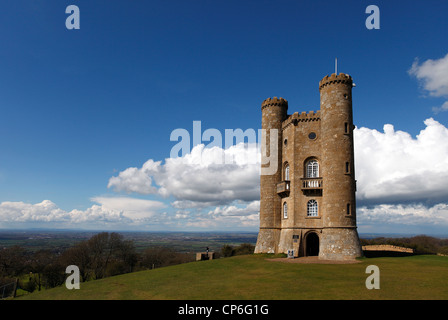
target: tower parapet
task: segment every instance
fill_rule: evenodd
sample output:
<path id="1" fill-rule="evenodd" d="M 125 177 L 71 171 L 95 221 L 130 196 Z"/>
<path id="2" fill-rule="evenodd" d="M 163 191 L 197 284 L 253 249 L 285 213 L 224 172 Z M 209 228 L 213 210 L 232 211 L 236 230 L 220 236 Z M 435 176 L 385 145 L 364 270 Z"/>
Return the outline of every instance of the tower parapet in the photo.
<path id="1" fill-rule="evenodd" d="M 281 98 L 273 97 L 275 98 L 269 98 L 265 99 L 262 103 L 262 109 L 263 109 L 270 106 L 277 106 L 288 107 L 288 101 L 283 98 L 279 97 Z"/>
<path id="2" fill-rule="evenodd" d="M 283 122 L 282 129 L 284 129 L 290 125 L 292 124 L 297 125 L 297 123 L 301 122 L 318 121 L 320 120 L 320 112 L 319 110 L 317 111 L 302 112 L 300 113 L 296 112 L 291 115 L 289 115 L 287 119 Z"/>
<path id="3" fill-rule="evenodd" d="M 343 84 L 347 85 L 351 87 L 353 86 L 353 81 L 351 76 L 347 74 L 341 73 L 339 75 L 333 74 L 325 76 L 319 83 L 319 90 L 320 90 L 324 87 L 331 84 Z"/>

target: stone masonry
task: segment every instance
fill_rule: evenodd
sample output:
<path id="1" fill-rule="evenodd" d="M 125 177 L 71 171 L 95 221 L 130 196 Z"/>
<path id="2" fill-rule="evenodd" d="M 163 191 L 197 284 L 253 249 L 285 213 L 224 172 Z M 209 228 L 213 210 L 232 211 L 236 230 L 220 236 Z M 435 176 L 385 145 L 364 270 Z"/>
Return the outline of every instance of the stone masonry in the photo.
<path id="1" fill-rule="evenodd" d="M 349 75 L 342 73 L 324 77 L 319 83 L 320 99 L 320 110 L 287 115 L 288 103 L 284 98 L 269 98 L 262 102 L 262 129 L 266 130 L 266 155 L 271 155 L 269 144 L 271 132 L 276 129 L 278 134 L 275 143 L 278 149 L 278 170 L 273 174 L 262 174 L 260 178 L 260 228 L 255 253 L 283 253 L 292 252 L 295 257 L 306 256 L 317 256 L 321 259 L 332 260 L 346 260 L 361 256 L 362 252 L 356 227 L 356 186 L 354 160 L 352 100 L 353 81 Z"/>

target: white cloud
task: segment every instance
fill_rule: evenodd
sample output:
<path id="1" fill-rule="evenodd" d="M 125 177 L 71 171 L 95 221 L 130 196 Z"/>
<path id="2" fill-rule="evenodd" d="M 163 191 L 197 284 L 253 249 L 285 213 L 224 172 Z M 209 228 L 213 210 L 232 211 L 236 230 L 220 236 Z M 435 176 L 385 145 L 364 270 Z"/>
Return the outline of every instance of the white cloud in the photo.
<path id="1" fill-rule="evenodd" d="M 357 209 L 357 215 L 358 225 L 360 232 L 378 231 L 383 232 L 393 232 L 397 233 L 407 231 L 415 233 L 446 233 L 448 225 L 448 204 L 444 203 L 440 203 L 431 207 L 428 207 L 422 204 L 411 204 L 407 205 L 399 204 L 382 204 L 371 207 L 362 207 Z"/>
<path id="2" fill-rule="evenodd" d="M 109 181 L 108 187 L 113 187 L 116 192 L 124 191 L 128 193 L 135 192 L 142 194 L 149 194 L 156 193 L 157 189 L 152 184 L 152 180 L 151 175 L 158 172 L 160 166 L 160 162 L 154 162 L 153 160 L 149 160 L 143 165 L 141 169 L 133 167 L 127 169 L 119 173 L 118 177 L 111 177 Z"/>
<path id="3" fill-rule="evenodd" d="M 201 202 L 188 200 L 176 200 L 171 203 L 171 206 L 175 208 L 182 209 L 202 209 L 210 207 L 216 205 L 215 201 L 206 202 L 202 201 Z"/>
<path id="4" fill-rule="evenodd" d="M 165 159 L 165 165 L 150 159 L 140 169 L 130 168 L 120 172 L 118 176 L 110 178 L 108 186 L 116 191 L 135 192 L 143 194 L 156 193 L 164 197 L 173 196 L 176 200 L 175 207 L 195 207 L 207 205 L 227 204 L 235 200 L 252 201 L 259 198 L 260 155 L 256 144 L 245 144 L 241 143 L 225 150 L 218 147 L 206 148 L 202 145 L 195 146 L 191 152 L 183 157 Z M 229 155 L 233 156 L 233 160 L 228 163 L 223 159 Z M 151 185 L 152 180 L 158 188 Z"/>
<path id="5" fill-rule="evenodd" d="M 423 88 L 428 91 L 431 96 L 441 97 L 442 96 L 448 96 L 448 53 L 445 57 L 435 60 L 429 59 L 421 64 L 419 64 L 418 60 L 415 60 L 411 68 L 408 72 L 422 82 Z"/>
<path id="6" fill-rule="evenodd" d="M 109 224 L 132 223 L 132 220 L 128 219 L 124 216 L 122 211 L 110 209 L 106 209 L 106 208 L 100 205 L 93 205 L 85 210 L 81 210 L 75 209 L 65 213 L 67 216 L 67 223 L 72 227 L 82 227 L 101 226 Z M 50 220 L 49 222 L 54 223 L 59 221 Z"/>
<path id="7" fill-rule="evenodd" d="M 154 217 L 157 211 L 165 206 L 162 202 L 121 197 L 96 197 L 91 200 L 100 204 L 100 205 L 95 204 L 85 210 L 76 210 L 66 211 L 60 208 L 50 200 L 45 200 L 39 203 L 33 204 L 21 202 L 4 202 L 0 203 L 0 227 L 17 226 L 21 225 L 45 227 L 82 228 L 90 228 L 117 225 L 122 225 L 137 224 Z"/>
<path id="8" fill-rule="evenodd" d="M 116 212 L 121 212 L 123 216 L 128 218 L 132 220 L 138 220 L 150 218 L 154 216 L 158 212 L 156 211 L 163 208 L 166 206 L 162 202 L 142 199 L 138 199 L 125 197 L 96 197 L 91 200 L 101 204 L 102 208 L 107 211 Z"/>
<path id="9" fill-rule="evenodd" d="M 424 90 L 428 92 L 430 96 L 437 97 L 448 97 L 448 53 L 445 57 L 435 60 L 429 59 L 420 64 L 419 63 L 418 59 L 415 60 L 412 66 L 408 72 L 411 75 L 416 77 L 420 81 L 422 86 Z M 448 110 L 448 101 L 439 107 L 434 107 L 433 110 L 436 113 Z"/>
<path id="10" fill-rule="evenodd" d="M 440 113 L 438 112 L 448 111 L 448 101 L 445 102 L 441 105 L 443 106 L 437 107 L 433 107 L 432 109 L 435 114 Z"/>
<path id="11" fill-rule="evenodd" d="M 426 127 L 414 139 L 409 133 L 401 131 L 395 131 L 393 126 L 389 124 L 384 126 L 384 132 L 366 128 L 356 129 L 354 133 L 355 147 L 356 178 L 358 182 L 357 197 L 361 200 L 379 203 L 405 201 L 446 200 L 448 196 L 447 182 L 448 178 L 448 129 L 434 119 L 430 118 L 424 121 Z"/>
<path id="12" fill-rule="evenodd" d="M 220 216 L 224 216 L 231 217 L 229 216 L 238 217 L 246 217 L 250 216 L 255 215 L 258 217 L 260 206 L 260 201 L 252 201 L 244 207 L 235 205 L 230 205 L 226 206 L 218 207 L 211 211 L 209 211 L 209 215 L 216 217 Z"/>
<path id="13" fill-rule="evenodd" d="M 8 201 L 0 203 L 0 221 L 5 222 L 50 222 L 54 221 L 61 222 L 65 222 L 70 220 L 70 218 L 65 211 L 59 208 L 52 202 L 48 200 L 45 200 L 40 203 L 34 204 L 30 204 L 22 202 L 8 202 Z"/>
<path id="14" fill-rule="evenodd" d="M 210 230 L 222 230 L 229 229 L 227 230 L 249 229 L 256 230 L 259 225 L 259 211 L 260 201 L 252 201 L 248 203 L 236 201 L 229 205 L 215 207 L 213 210 L 209 210 L 207 214 L 189 214 L 187 219 L 183 222 L 186 226 L 196 228 L 206 228 Z"/>

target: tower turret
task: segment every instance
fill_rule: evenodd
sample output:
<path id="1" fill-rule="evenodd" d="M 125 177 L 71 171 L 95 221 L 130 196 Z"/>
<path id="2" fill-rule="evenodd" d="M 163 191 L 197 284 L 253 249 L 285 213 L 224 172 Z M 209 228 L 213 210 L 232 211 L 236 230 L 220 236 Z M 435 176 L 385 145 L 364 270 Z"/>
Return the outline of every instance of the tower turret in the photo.
<path id="1" fill-rule="evenodd" d="M 282 124 L 287 116 L 288 103 L 285 99 L 275 97 L 264 100 L 261 106 L 262 114 L 262 128 L 265 133 L 265 142 L 262 146 L 262 167 L 260 179 L 260 230 L 255 250 L 256 253 L 263 252 L 275 253 L 277 250 L 277 245 L 279 236 L 281 221 L 281 203 L 276 188 L 282 177 L 281 167 L 282 159 Z M 271 135 L 273 140 L 271 141 Z"/>
<path id="2" fill-rule="evenodd" d="M 320 257 L 326 259 L 350 259 L 361 255 L 361 249 L 356 228 L 356 201 L 355 197 L 356 185 L 354 166 L 353 122 L 352 103 L 352 94 L 353 80 L 349 75 L 341 73 L 338 75 L 334 74 L 325 77 L 319 82 L 320 98 L 320 111 L 322 130 L 321 134 L 322 166 L 322 175 L 325 186 L 322 203 L 323 235 L 322 239 Z"/>

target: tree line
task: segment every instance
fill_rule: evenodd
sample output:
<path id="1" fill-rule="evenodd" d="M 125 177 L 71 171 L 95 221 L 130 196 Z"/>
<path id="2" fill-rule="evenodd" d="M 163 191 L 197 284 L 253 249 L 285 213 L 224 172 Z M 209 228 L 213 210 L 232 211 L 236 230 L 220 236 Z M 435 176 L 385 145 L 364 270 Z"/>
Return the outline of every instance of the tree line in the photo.
<path id="1" fill-rule="evenodd" d="M 66 266 L 75 265 L 79 268 L 81 282 L 103 278 L 115 275 L 147 269 L 156 268 L 195 260 L 193 254 L 179 253 L 170 248 L 154 247 L 148 248 L 141 253 L 137 253 L 133 241 L 124 239 L 122 235 L 115 233 L 102 232 L 93 236 L 87 240 L 82 241 L 67 249 L 61 253 L 57 253 L 50 250 L 41 250 L 34 252 L 29 252 L 19 246 L 0 249 L 0 287 L 5 284 L 13 282 L 19 277 L 19 287 L 29 292 L 58 286 L 64 283 L 67 276 L 65 272 Z"/>
<path id="2" fill-rule="evenodd" d="M 168 266 L 183 263 L 195 261 L 195 253 L 180 253 L 169 247 L 156 246 L 147 248 L 143 252 L 138 253 L 132 240 L 125 240 L 121 234 L 113 232 L 102 232 L 76 244 L 60 253 L 49 250 L 39 250 L 35 252 L 30 252 L 19 246 L 0 249 L 0 287 L 5 284 L 13 282 L 19 279 L 19 287 L 24 290 L 30 292 L 44 288 L 52 288 L 63 284 L 67 276 L 65 272 L 67 266 L 76 265 L 79 269 L 81 282 L 99 279 L 120 274 Z M 240 254 L 253 254 L 254 246 L 250 244 L 243 244 L 236 247 L 225 245 L 216 253 L 216 257 L 228 257 Z"/>
<path id="3" fill-rule="evenodd" d="M 416 235 L 418 236 L 395 238 L 379 237 L 371 239 L 361 239 L 361 245 L 393 245 L 408 248 L 412 248 L 416 254 L 441 254 L 448 255 L 448 239 L 437 238 L 425 235 Z"/>

